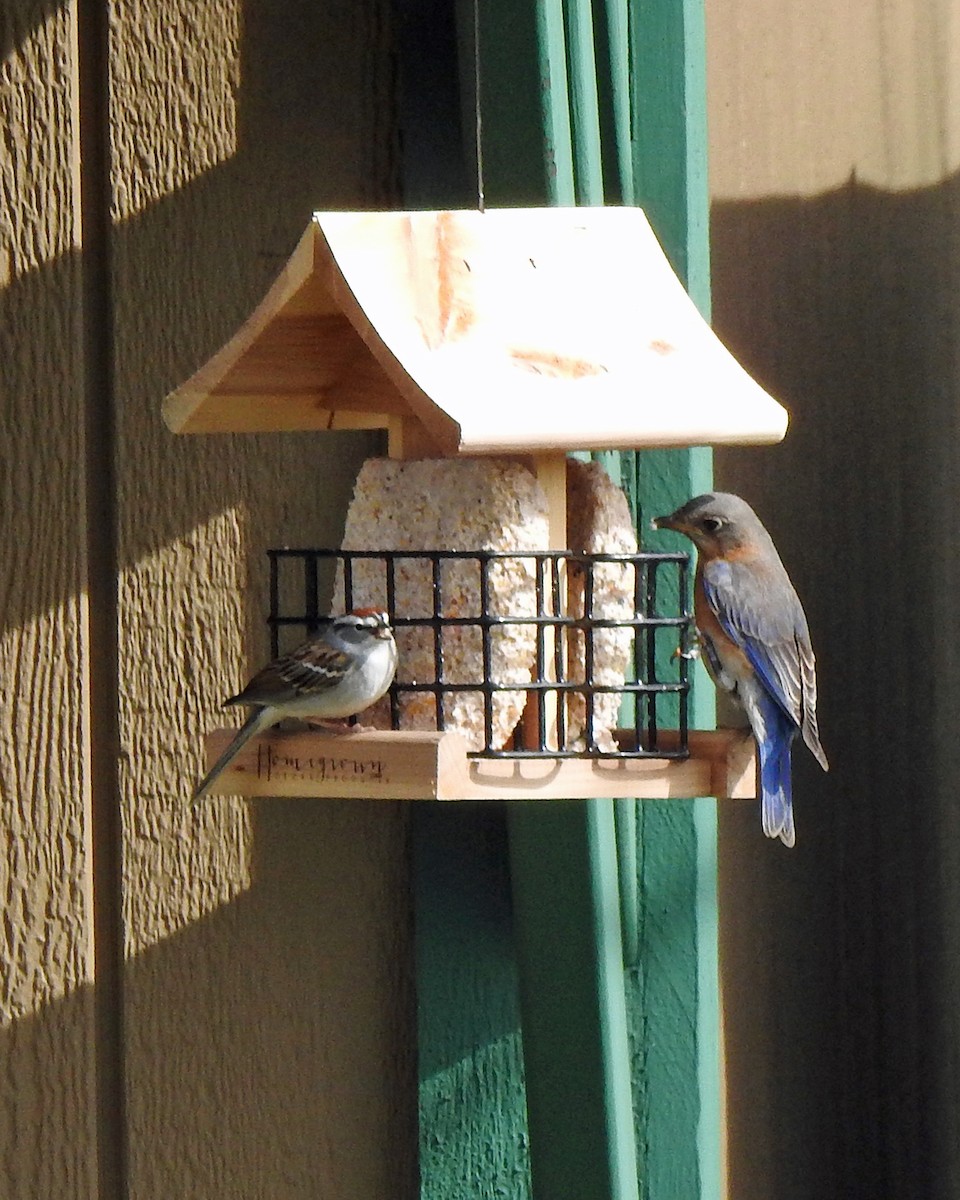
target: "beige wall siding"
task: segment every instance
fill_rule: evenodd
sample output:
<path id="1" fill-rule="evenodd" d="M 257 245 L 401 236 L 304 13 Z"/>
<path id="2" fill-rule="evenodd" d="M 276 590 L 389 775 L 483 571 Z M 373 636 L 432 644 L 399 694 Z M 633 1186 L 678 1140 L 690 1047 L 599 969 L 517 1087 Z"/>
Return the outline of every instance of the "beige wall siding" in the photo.
<path id="1" fill-rule="evenodd" d="M 3 911 L 0 951 L 0 1159 L 4 1193 L 28 1199 L 93 1197 L 95 1186 L 94 1023 L 86 716 L 87 680 L 81 276 L 79 258 L 76 57 L 73 8 L 22 5 L 5 17 L 0 80 L 0 540 L 3 550 L 0 592 L 0 899 Z"/>
<path id="2" fill-rule="evenodd" d="M 193 810 L 188 798 L 200 770 L 201 739 L 223 699 L 266 654 L 266 547 L 281 545 L 336 545 L 354 473 L 377 440 L 355 435 L 175 438 L 161 425 L 158 400 L 227 339 L 253 307 L 303 231 L 312 210 L 390 201 L 389 147 L 370 121 L 369 91 L 384 93 L 390 63 L 383 4 L 367 0 L 348 6 L 114 4 L 112 26 L 117 428 L 116 459 L 119 527 L 122 792 L 124 819 L 125 1014 L 130 1196 L 312 1197 L 329 1189 L 357 1200 L 408 1196 L 413 1176 L 415 1083 L 409 988 L 398 972 L 408 936 L 404 813 L 398 808 L 209 800 Z"/>
<path id="3" fill-rule="evenodd" d="M 895 191 L 937 184 L 960 166 L 960 129 L 952 115 L 960 98 L 960 25 L 953 0 L 850 0 L 842 5 L 766 3 L 761 0 L 708 0 L 710 85 L 711 185 L 716 200 L 816 195 L 844 185 L 852 177 L 864 184 Z"/>
<path id="4" fill-rule="evenodd" d="M 307 6 L 165 3 L 113 3 L 109 28 L 109 202 L 111 311 L 87 310 L 99 337 L 84 340 L 79 232 L 77 44 L 95 49 L 69 6 L 7 5 L 0 83 L 0 524 L 7 559 L 0 588 L 0 877 L 4 906 L 0 1006 L 4 1066 L 0 1091 L 0 1195 L 70 1200 L 95 1195 L 98 1140 L 105 1164 L 124 1161 L 129 1197 L 301 1198 L 330 1192 L 344 1198 L 398 1200 L 415 1194 L 416 1084 L 409 932 L 405 811 L 396 805 L 208 802 L 191 809 L 204 730 L 221 720 L 219 705 L 266 653 L 266 547 L 337 543 L 355 470 L 379 444 L 376 435 L 176 438 L 160 422 L 161 398 L 225 341 L 254 306 L 305 228 L 312 209 L 390 204 L 396 192 L 390 7 L 381 0 Z M 110 872 L 93 879 L 90 849 L 118 801 L 122 817 L 121 945 L 111 944 L 109 918 L 100 928 L 99 963 L 122 953 L 121 1023 L 108 989 L 94 1007 L 92 896 L 110 891 Z M 92 673 L 85 638 L 87 506 L 106 489 L 106 520 L 116 528 L 117 577 L 95 582 L 118 600 L 117 653 L 105 638 Z M 119 796 L 102 793 L 111 770 L 90 774 L 85 720 L 119 697 Z M 84 479 L 86 413 L 102 404 L 112 376 L 112 418 L 92 428 L 95 448 L 111 456 L 115 481 Z M 105 1068 L 98 1126 L 96 1014 L 106 1035 L 122 1027 L 122 1043 L 99 1047 Z M 111 361 L 83 359 L 97 343 L 113 346 Z M 97 538 L 97 555 L 110 555 L 110 539 Z"/>
<path id="5" fill-rule="evenodd" d="M 833 769 L 823 777 L 801 747 L 794 753 L 798 845 L 793 855 L 763 843 L 753 805 L 724 807 L 721 832 L 724 991 L 728 1053 L 732 1197 L 953 1196 L 959 1188 L 955 1012 L 960 998 L 956 932 L 957 771 L 956 528 L 960 513 L 960 461 L 957 454 L 960 317 L 960 133 L 957 7 L 934 0 L 876 0 L 774 7 L 762 0 L 708 0 L 715 324 L 739 357 L 792 412 L 792 427 L 782 447 L 717 453 L 717 483 L 748 496 L 766 518 L 805 601 L 818 654 L 823 738 Z"/>

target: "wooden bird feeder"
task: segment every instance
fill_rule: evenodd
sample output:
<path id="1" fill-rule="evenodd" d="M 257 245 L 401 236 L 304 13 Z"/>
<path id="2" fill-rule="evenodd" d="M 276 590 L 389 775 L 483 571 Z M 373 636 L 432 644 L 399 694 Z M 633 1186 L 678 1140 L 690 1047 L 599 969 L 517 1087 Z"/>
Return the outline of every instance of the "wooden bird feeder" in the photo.
<path id="1" fill-rule="evenodd" d="M 633 207 L 317 214 L 262 303 L 230 341 L 165 401 L 164 420 L 177 433 L 253 432 L 385 428 L 391 457 L 521 456 L 532 464 L 548 498 L 551 550 L 567 547 L 565 452 L 577 449 L 621 449 L 777 442 L 786 432 L 787 414 L 742 368 L 703 320 L 667 261 L 642 211 Z M 394 732 L 328 735 L 272 733 L 251 744 L 222 777 L 217 790 L 232 794 L 457 799 L 616 796 L 754 795 L 752 741 L 731 732 L 691 734 L 689 759 L 497 761 L 469 757 L 458 734 Z M 216 731 L 208 740 L 211 757 L 231 731 Z"/>

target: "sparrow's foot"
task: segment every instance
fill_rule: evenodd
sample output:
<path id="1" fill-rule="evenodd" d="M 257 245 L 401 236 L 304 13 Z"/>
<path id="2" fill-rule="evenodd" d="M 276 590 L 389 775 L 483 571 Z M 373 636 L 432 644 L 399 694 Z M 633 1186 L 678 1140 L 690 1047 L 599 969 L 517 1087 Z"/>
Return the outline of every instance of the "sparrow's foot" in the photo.
<path id="1" fill-rule="evenodd" d="M 314 717 L 312 718 L 307 718 L 307 724 L 312 727 L 321 729 L 327 732 L 340 734 L 349 732 L 356 727 L 350 725 L 348 718 L 338 719 L 327 719 Z"/>

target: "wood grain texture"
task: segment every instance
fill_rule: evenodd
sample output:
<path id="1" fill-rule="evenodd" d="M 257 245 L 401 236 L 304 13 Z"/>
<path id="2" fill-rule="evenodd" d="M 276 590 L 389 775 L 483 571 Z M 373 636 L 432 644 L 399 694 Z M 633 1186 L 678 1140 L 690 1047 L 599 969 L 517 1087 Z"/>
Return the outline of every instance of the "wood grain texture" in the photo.
<path id="1" fill-rule="evenodd" d="M 90 921 L 89 801 L 86 772 L 88 687 L 84 555 L 83 375 L 77 157 L 77 66 L 74 7 L 24 3 L 5 6 L 0 55 L 0 538 L 4 555 L 0 593 L 0 889 L 4 917 L 0 934 L 0 1169 L 3 1192 L 30 1200 L 58 1195 L 67 1200 L 91 1200 L 96 1191 L 96 1142 L 92 933 Z"/>
<path id="2" fill-rule="evenodd" d="M 292 801 L 263 808 L 220 798 L 193 810 L 188 798 L 200 764 L 203 730 L 253 662 L 266 658 L 266 547 L 287 544 L 336 545 L 354 472 L 376 443 L 370 434 L 175 439 L 161 423 L 160 401 L 239 328 L 295 245 L 314 208 L 387 203 L 391 194 L 389 48 L 386 7 L 378 2 L 295 7 L 225 1 L 202 4 L 114 3 L 112 77 L 114 247 L 122 771 L 124 824 L 125 1011 L 130 1194 L 140 1200 L 182 1195 L 293 1200 L 331 1191 L 351 1199 L 409 1197 L 415 1193 L 415 1076 L 411 1059 L 412 1004 L 406 975 L 408 920 L 404 811 L 394 805 L 310 808 Z"/>
<path id="3" fill-rule="evenodd" d="M 263 797 L 341 798 L 357 800 L 437 799 L 447 801 L 504 800 L 550 800 L 631 797 L 651 799 L 688 799 L 708 795 L 726 799 L 756 798 L 756 761 L 753 741 L 741 731 L 690 731 L 688 739 L 690 754 L 686 759 L 467 759 L 467 743 L 457 733 L 367 731 L 348 734 L 329 734 L 318 731 L 282 732 L 274 730 L 247 743 L 213 784 L 215 793 Z M 236 730 L 219 729 L 207 735 L 206 766 L 212 765 L 231 741 Z M 665 750 L 677 744 L 675 731 L 660 731 L 658 744 Z M 630 743 L 632 732 L 620 741 Z"/>
<path id="4" fill-rule="evenodd" d="M 754 812 L 727 808 L 721 813 L 721 884 L 732 1195 L 828 1200 L 861 1196 L 953 1196 L 960 1190 L 957 1009 L 960 1004 L 960 929 L 958 925 L 958 683 L 956 637 L 958 481 L 957 369 L 960 200 L 955 13 L 925 0 L 863 0 L 841 7 L 819 2 L 791 13 L 749 0 L 709 2 L 715 203 L 713 210 L 714 311 L 718 331 L 792 410 L 791 432 L 781 449 L 717 455 L 718 483 L 747 496 L 768 524 L 804 601 L 818 658 L 821 725 L 832 768 L 824 777 L 800 748 L 795 755 L 796 851 L 785 855 L 763 841 Z"/>
<path id="5" fill-rule="evenodd" d="M 176 431 L 215 428 L 213 409 L 224 433 L 247 427 L 231 421 L 230 396 L 245 396 L 243 420 L 259 394 L 265 410 L 280 412 L 285 394 L 313 429 L 337 406 L 404 413 L 420 421 L 429 435 L 450 455 L 699 444 L 780 441 L 786 429 L 786 412 L 744 372 L 716 338 L 680 284 L 641 210 L 635 208 L 545 209 L 524 208 L 485 211 L 319 212 L 262 301 L 231 341 L 165 402 L 165 417 Z M 315 304 L 313 311 L 294 290 L 298 283 Z M 346 318 L 330 315 L 331 298 Z"/>

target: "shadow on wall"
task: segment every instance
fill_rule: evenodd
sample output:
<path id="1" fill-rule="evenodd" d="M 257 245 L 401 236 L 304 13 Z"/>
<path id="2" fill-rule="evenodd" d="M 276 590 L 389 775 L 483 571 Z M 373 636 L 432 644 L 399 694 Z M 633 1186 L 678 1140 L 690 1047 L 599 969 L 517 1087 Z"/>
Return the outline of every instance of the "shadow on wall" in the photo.
<path id="1" fill-rule="evenodd" d="M 355 805 L 336 801 L 317 806 L 295 801 L 269 801 L 257 827 L 251 886 L 242 896 L 138 954 L 125 967 L 128 1092 L 135 1095 L 127 1137 L 131 1185 L 140 1196 L 229 1197 L 233 1200 L 317 1196 L 333 1181 L 339 1195 L 355 1198 L 417 1196 L 416 1107 L 399 1103 L 415 1071 L 415 1040 L 407 1027 L 412 985 L 407 947 L 384 934 L 371 942 L 368 913 L 402 885 L 404 866 L 392 853 L 406 823 L 397 804 L 378 805 L 380 835 L 372 846 L 349 841 Z M 4 1064 L 0 1129 L 4 1196 L 89 1197 L 93 1139 L 73 1146 L 64 1143 L 64 1130 L 77 1126 L 79 1111 L 92 1119 L 87 1056 L 93 989 L 84 987 L 0 1028 L 0 1059 Z M 296 919 L 278 919 L 294 898 L 298 905 Z M 341 848 L 335 863 L 325 851 L 331 840 Z"/>
<path id="2" fill-rule="evenodd" d="M 954 1014 L 960 1001 L 960 814 L 956 802 L 960 773 L 960 658 L 955 651 L 960 577 L 954 545 L 960 514 L 960 457 L 957 450 L 960 323 L 960 182 L 955 176 L 936 188 L 890 195 L 856 183 L 819 197 L 716 204 L 712 217 L 714 325 L 741 362 L 791 410 L 787 441 L 777 448 L 724 450 L 716 458 L 717 486 L 742 493 L 762 514 L 803 597 L 818 657 L 821 728 L 833 769 L 824 777 L 801 746 L 794 752 L 798 843 L 792 855 L 763 842 L 754 806 L 726 806 L 721 826 L 723 988 L 727 1019 L 732 1195 L 802 1200 L 956 1196 L 960 1187 L 960 1110 L 952 1062 L 960 1049 Z"/>
<path id="3" fill-rule="evenodd" d="M 389 50 L 382 3 L 366 0 L 345 14 L 301 5 L 283 10 L 262 0 L 245 3 L 236 71 L 236 135 L 232 153 L 165 191 L 161 182 L 181 148 L 205 133 L 187 123 L 170 129 L 167 143 L 131 151 L 127 141 L 139 120 L 146 127 L 181 85 L 183 63 L 143 56 L 142 75 L 115 80 L 117 208 L 130 207 L 114 224 L 110 249 L 113 311 L 99 314 L 111 327 L 116 393 L 119 549 L 121 570 L 195 529 L 224 509 L 258 496 L 265 502 L 286 489 L 290 527 L 306 508 L 336 536 L 352 480 L 350 472 L 376 444 L 371 438 L 331 439 L 327 464 L 315 435 L 174 437 L 159 416 L 162 399 L 223 345 L 259 303 L 317 209 L 388 207 L 398 188 L 391 71 L 381 65 Z M 6 333 L 0 380 L 13 411 L 12 432 L 52 434 L 51 408 L 61 424 L 83 422 L 77 403 L 81 380 L 63 375 L 65 339 L 78 336 L 69 321 L 79 307 L 82 256 L 65 253 L 0 285 L 0 325 Z M 64 599 L 56 571 L 36 571 L 30 586 L 4 595 L 3 625 L 14 628 Z M 21 446 L 8 441 L 3 458 L 9 492 L 22 498 L 42 489 L 36 440 Z M 32 38 L 60 5 L 20 3 L 4 31 L 4 54 Z M 129 14 L 119 14 L 113 35 L 120 43 L 138 33 Z M 317 482 L 318 493 L 304 498 L 304 479 L 294 472 L 306 461 Z M 4 504 L 0 528 L 12 534 L 21 511 Z M 64 454 L 80 453 L 77 431 L 64 429 Z M 43 514 L 78 527 L 81 510 Z M 191 97 L 203 118 L 204 84 L 202 77 Z M 319 502 L 332 477 L 335 490 L 325 514 Z M 276 475 L 286 453 L 289 477 Z M 358 104 L 346 103 L 355 88 Z"/>

